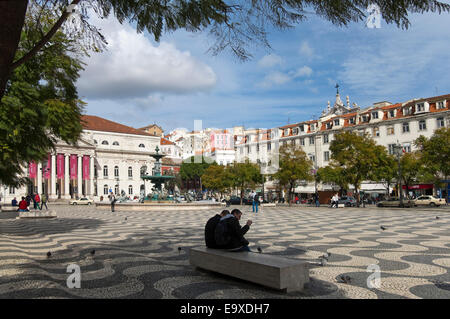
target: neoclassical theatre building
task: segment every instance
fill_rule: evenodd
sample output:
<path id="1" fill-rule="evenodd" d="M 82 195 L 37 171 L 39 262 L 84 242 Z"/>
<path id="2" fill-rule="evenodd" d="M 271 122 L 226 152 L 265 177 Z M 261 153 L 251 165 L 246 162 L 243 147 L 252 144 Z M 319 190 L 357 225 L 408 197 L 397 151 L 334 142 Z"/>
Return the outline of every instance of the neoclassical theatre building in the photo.
<path id="1" fill-rule="evenodd" d="M 111 191 L 118 195 L 123 191 L 129 197 L 139 196 L 142 188 L 148 193 L 153 185 L 140 179 L 141 168 L 151 173 L 154 161 L 150 156 L 160 144 L 160 137 L 148 133 L 143 131 L 95 116 L 85 115 L 82 118 L 83 131 L 76 146 L 69 145 L 61 141 L 58 142 L 54 153 L 49 154 L 48 159 L 40 163 L 29 163 L 23 172 L 32 180 L 29 185 L 17 189 L 2 186 L 1 192 L 2 202 L 9 203 L 14 197 L 19 198 L 32 192 L 41 194 L 46 193 L 50 200 L 65 200 L 85 196 L 99 201 L 103 195 L 105 199 Z"/>

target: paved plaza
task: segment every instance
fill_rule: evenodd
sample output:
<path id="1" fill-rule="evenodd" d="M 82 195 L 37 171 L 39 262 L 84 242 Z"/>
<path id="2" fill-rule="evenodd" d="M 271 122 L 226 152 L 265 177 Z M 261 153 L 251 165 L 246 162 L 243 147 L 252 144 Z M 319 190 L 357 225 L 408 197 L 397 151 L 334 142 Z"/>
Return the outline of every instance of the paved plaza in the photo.
<path id="1" fill-rule="evenodd" d="M 297 298 L 450 298 L 450 210 L 446 208 L 428 209 L 327 208 L 301 207 L 277 207 L 265 208 L 256 215 L 244 206 L 241 226 L 250 218 L 254 222 L 246 236 L 250 243 L 250 248 L 257 253 L 257 247 L 262 247 L 262 253 L 306 260 L 311 263 L 311 281 L 303 293 L 284 293 L 230 277 L 194 268 L 189 264 L 188 251 L 191 247 L 204 246 L 204 225 L 217 211 L 120 212 L 97 211 L 94 207 L 72 207 L 64 205 L 53 205 L 59 218 L 46 220 L 15 219 L 15 213 L 0 212 L 0 298 Z M 81 288 L 68 288 L 66 282 L 69 274 L 66 267 L 71 264 L 78 264 L 81 270 Z M 381 271 L 380 288 L 367 288 L 367 278 L 374 272 L 367 272 L 367 266 L 377 264 Z M 331 253 L 328 263 L 321 267 L 318 257 L 327 252 Z M 344 284 L 340 276 L 347 276 L 352 279 Z"/>

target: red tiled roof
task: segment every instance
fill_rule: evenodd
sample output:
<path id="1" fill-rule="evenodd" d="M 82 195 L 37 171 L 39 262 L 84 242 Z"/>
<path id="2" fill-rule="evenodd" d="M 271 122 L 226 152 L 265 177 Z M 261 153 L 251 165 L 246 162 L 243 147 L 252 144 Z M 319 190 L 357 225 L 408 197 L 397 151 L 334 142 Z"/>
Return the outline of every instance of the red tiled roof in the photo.
<path id="1" fill-rule="evenodd" d="M 163 145 L 174 145 L 174 143 L 164 138 L 161 138 L 160 144 Z"/>
<path id="2" fill-rule="evenodd" d="M 82 115 L 81 119 L 81 123 L 84 129 L 89 130 L 110 132 L 126 134 L 140 135 L 149 136 L 154 136 L 152 135 L 140 130 L 121 124 L 102 118 L 97 116 L 87 115 Z"/>

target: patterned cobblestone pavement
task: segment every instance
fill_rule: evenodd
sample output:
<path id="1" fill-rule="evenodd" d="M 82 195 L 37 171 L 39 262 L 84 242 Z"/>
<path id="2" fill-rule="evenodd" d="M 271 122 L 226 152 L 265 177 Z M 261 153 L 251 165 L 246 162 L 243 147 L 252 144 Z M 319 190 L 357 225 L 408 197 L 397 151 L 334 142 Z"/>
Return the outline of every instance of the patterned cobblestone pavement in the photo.
<path id="1" fill-rule="evenodd" d="M 246 236 L 253 252 L 262 247 L 262 253 L 306 260 L 311 263 L 311 282 L 304 292 L 287 294 L 229 277 L 193 268 L 188 261 L 188 248 L 203 246 L 204 223 L 217 211 L 117 212 L 98 211 L 94 208 L 54 205 L 59 218 L 48 220 L 15 220 L 16 213 L 0 213 L 0 298 L 249 298 L 450 298 L 450 209 L 402 209 L 352 208 L 338 209 L 305 207 L 297 208 L 281 207 L 267 208 L 255 215 L 245 206 L 240 224 L 251 218 L 254 223 Z M 81 288 L 68 288 L 66 282 L 69 275 L 66 268 L 70 264 L 78 264 L 81 270 Z M 366 269 L 373 264 L 380 266 L 381 279 L 379 288 L 368 288 L 367 279 L 372 273 Z M 319 259 L 326 252 L 331 253 L 328 263 L 321 267 Z M 340 276 L 348 276 L 352 279 L 344 284 Z"/>

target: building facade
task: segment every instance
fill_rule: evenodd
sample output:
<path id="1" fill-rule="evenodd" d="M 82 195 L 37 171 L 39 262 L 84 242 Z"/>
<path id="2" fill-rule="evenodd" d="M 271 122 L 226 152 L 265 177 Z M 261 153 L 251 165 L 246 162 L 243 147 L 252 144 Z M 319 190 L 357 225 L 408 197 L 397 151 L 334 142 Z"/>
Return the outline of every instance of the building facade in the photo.
<path id="1" fill-rule="evenodd" d="M 85 196 L 97 200 L 106 199 L 111 192 L 117 195 L 124 194 L 132 198 L 139 196 L 142 189 L 146 194 L 150 192 L 152 186 L 150 182 L 141 180 L 141 171 L 151 172 L 155 160 L 149 156 L 155 152 L 155 148 L 160 145 L 160 137 L 154 136 L 146 132 L 95 116 L 85 115 L 82 118 L 83 131 L 77 145 L 68 145 L 62 141 L 57 141 L 54 153 L 49 154 L 48 159 L 40 163 L 29 163 L 24 169 L 24 174 L 30 178 L 31 183 L 18 189 L 2 187 L 3 202 L 9 203 L 14 197 L 19 198 L 31 193 L 47 194 L 50 200 L 66 200 Z"/>

